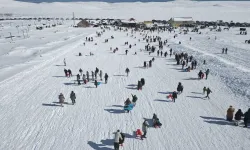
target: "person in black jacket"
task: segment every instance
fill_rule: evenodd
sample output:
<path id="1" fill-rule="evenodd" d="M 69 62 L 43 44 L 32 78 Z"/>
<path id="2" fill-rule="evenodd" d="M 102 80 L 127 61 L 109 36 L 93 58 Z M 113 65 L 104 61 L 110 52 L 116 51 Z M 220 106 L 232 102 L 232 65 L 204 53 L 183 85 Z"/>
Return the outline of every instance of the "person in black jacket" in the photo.
<path id="1" fill-rule="evenodd" d="M 130 71 L 129 68 L 126 68 L 125 72 L 127 73 L 127 77 Z"/>
<path id="2" fill-rule="evenodd" d="M 250 119 L 250 107 L 248 110 L 244 115 L 244 122 L 245 126 L 243 127 L 247 127 L 247 124 Z"/>
<path id="3" fill-rule="evenodd" d="M 106 72 L 104 77 L 105 79 L 105 84 L 107 84 L 108 78 L 108 74 Z"/>
<path id="4" fill-rule="evenodd" d="M 143 87 L 145 84 L 145 79 L 143 78 L 141 78 L 141 83 Z"/>
<path id="5" fill-rule="evenodd" d="M 67 74 L 68 72 L 65 68 L 64 70 L 65 75 L 67 78 Z"/>
<path id="6" fill-rule="evenodd" d="M 96 79 L 94 83 L 94 84 L 96 87 L 97 89 L 98 84 Z"/>
<path id="7" fill-rule="evenodd" d="M 179 94 L 183 92 L 183 85 L 181 83 L 180 81 L 177 87 L 177 91 Z"/>
<path id="8" fill-rule="evenodd" d="M 175 103 L 175 99 L 177 99 L 177 92 L 175 90 L 172 94 L 172 98 Z"/>
<path id="9" fill-rule="evenodd" d="M 141 81 L 138 81 L 137 91 L 138 90 L 142 90 L 142 85 Z"/>
<path id="10" fill-rule="evenodd" d="M 240 108 L 236 113 L 235 116 L 235 125 L 238 126 L 239 122 L 244 115 L 241 110 Z"/>

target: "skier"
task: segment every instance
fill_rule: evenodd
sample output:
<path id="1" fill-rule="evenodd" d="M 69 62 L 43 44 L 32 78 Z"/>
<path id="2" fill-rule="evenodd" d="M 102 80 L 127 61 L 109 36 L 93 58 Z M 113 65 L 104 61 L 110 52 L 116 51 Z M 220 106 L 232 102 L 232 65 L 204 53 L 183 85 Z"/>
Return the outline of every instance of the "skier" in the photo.
<path id="1" fill-rule="evenodd" d="M 127 73 L 127 78 L 130 71 L 129 68 L 126 68 L 125 72 Z"/>
<path id="2" fill-rule="evenodd" d="M 177 92 L 175 90 L 172 94 L 173 103 L 174 101 L 175 103 L 175 99 L 177 99 Z"/>
<path id="3" fill-rule="evenodd" d="M 209 94 L 213 92 L 208 88 L 207 88 L 206 92 L 207 90 L 207 95 L 208 96 L 204 97 L 210 99 Z"/>
<path id="4" fill-rule="evenodd" d="M 160 53 L 162 58 L 163 52 L 161 51 Z"/>
<path id="5" fill-rule="evenodd" d="M 107 84 L 108 78 L 108 74 L 106 72 L 104 77 L 105 79 L 105 84 Z"/>
<path id="6" fill-rule="evenodd" d="M 222 54 L 224 54 L 224 50 L 225 51 L 223 47 L 222 52 Z"/>
<path id="7" fill-rule="evenodd" d="M 82 76 L 82 72 L 83 72 L 81 68 L 80 67 L 79 71 Z"/>
<path id="8" fill-rule="evenodd" d="M 204 85 L 203 92 L 203 96 L 207 90 L 207 89 Z"/>
<path id="9" fill-rule="evenodd" d="M 94 84 L 96 87 L 97 89 L 98 84 L 96 79 L 94 83 Z"/>
<path id="10" fill-rule="evenodd" d="M 63 94 L 61 93 L 60 92 L 59 98 L 59 102 L 63 108 L 63 105 L 65 98 Z"/>
<path id="11" fill-rule="evenodd" d="M 240 121 L 244 115 L 241 110 L 240 108 L 236 113 L 235 116 L 235 124 L 237 127 Z"/>
<path id="12" fill-rule="evenodd" d="M 147 137 L 146 136 L 149 125 L 148 121 L 145 119 L 142 125 L 143 136 L 142 134 L 141 139 L 144 140 L 142 139 Z"/>
<path id="13" fill-rule="evenodd" d="M 203 63 L 204 66 L 206 64 L 206 60 L 204 60 Z"/>
<path id="14" fill-rule="evenodd" d="M 99 77 L 100 75 L 100 79 L 102 82 L 102 70 L 100 70 Z"/>
<path id="15" fill-rule="evenodd" d="M 180 81 L 177 87 L 177 91 L 179 94 L 183 92 L 183 85 L 181 83 Z"/>
<path id="16" fill-rule="evenodd" d="M 172 55 L 172 47 L 170 50 L 170 58 Z"/>
<path id="17" fill-rule="evenodd" d="M 114 143 L 114 150 L 119 150 L 119 140 L 121 139 L 122 141 L 122 137 L 120 133 L 120 130 L 117 130 L 116 134 L 115 132 Z"/>
<path id="18" fill-rule="evenodd" d="M 72 91 L 70 95 L 70 98 L 72 101 L 73 106 L 75 103 L 76 96 L 74 92 Z"/>
<path id="19" fill-rule="evenodd" d="M 66 59 L 64 57 L 64 61 L 62 62 L 64 62 L 64 66 L 66 66 Z"/>
<path id="20" fill-rule="evenodd" d="M 225 51 L 225 54 L 227 54 L 228 49 L 226 47 Z"/>
<path id="21" fill-rule="evenodd" d="M 126 56 L 128 52 L 128 51 L 129 50 L 125 50 Z"/>
<path id="22" fill-rule="evenodd" d="M 160 53 L 158 49 L 157 54 L 157 56 L 159 56 L 159 52 Z"/>
<path id="23" fill-rule="evenodd" d="M 64 70 L 65 75 L 67 78 L 67 74 L 68 72 L 65 68 Z"/>
<path id="24" fill-rule="evenodd" d="M 234 120 L 233 119 L 234 114 L 233 114 L 235 110 L 232 106 L 230 106 L 227 111 L 226 119 L 227 118 L 226 120 L 230 121 Z"/>
<path id="25" fill-rule="evenodd" d="M 208 68 L 205 73 L 206 75 L 206 81 L 208 77 L 208 75 L 210 71 Z"/>
<path id="26" fill-rule="evenodd" d="M 250 107 L 247 112 L 244 113 L 244 122 L 245 126 L 243 127 L 247 127 L 247 124 L 250 119 Z"/>

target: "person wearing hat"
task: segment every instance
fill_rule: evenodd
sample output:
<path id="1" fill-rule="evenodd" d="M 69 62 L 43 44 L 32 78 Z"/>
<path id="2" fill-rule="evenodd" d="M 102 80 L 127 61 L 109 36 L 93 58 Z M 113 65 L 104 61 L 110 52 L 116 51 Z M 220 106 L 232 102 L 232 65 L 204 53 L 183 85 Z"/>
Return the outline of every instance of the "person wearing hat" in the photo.
<path id="1" fill-rule="evenodd" d="M 231 106 L 230 106 L 227 111 L 227 116 L 226 117 L 228 121 L 232 121 L 233 119 L 235 109 Z"/>
<path id="2" fill-rule="evenodd" d="M 115 150 L 119 150 L 119 141 L 122 140 L 122 136 L 121 135 L 120 130 L 117 130 L 116 134 L 115 132 L 114 143 L 114 148 Z"/>

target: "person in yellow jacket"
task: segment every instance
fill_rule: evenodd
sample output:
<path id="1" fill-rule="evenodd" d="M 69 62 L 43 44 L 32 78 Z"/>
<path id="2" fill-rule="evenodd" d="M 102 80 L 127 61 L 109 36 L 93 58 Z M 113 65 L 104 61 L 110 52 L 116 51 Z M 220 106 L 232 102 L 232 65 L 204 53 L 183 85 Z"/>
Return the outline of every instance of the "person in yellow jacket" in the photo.
<path id="1" fill-rule="evenodd" d="M 228 121 L 232 121 L 233 119 L 235 109 L 231 106 L 230 106 L 227 111 L 227 116 L 226 117 Z"/>

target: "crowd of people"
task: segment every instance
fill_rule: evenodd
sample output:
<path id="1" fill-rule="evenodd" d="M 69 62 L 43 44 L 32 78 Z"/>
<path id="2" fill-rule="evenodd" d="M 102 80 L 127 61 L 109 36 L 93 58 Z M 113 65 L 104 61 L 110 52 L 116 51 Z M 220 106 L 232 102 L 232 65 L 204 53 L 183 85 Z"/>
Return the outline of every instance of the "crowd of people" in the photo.
<path id="1" fill-rule="evenodd" d="M 164 39 L 159 36 L 152 36 L 147 32 L 143 30 L 139 29 L 135 29 L 119 28 L 115 28 L 115 31 L 125 32 L 128 37 L 129 33 L 127 32 L 131 31 L 131 38 L 135 39 L 137 38 L 139 43 L 141 41 L 146 43 L 145 47 L 145 51 L 150 55 L 156 52 L 156 56 L 149 60 L 143 62 L 143 68 L 151 68 L 152 64 L 155 60 L 155 57 L 165 57 L 174 55 L 177 65 L 181 66 L 182 70 L 186 72 L 190 72 L 195 70 L 197 68 L 198 64 L 197 60 L 191 55 L 186 52 L 175 52 L 171 47 L 169 51 L 164 51 L 164 46 L 169 47 L 168 43 L 168 39 Z M 91 71 L 91 77 L 88 70 L 85 75 L 80 67 L 78 75 L 76 73 L 76 80 L 78 85 L 84 84 L 88 84 L 90 80 L 94 81 L 94 84 L 96 88 L 101 84 L 98 81 L 98 77 L 101 82 L 103 79 L 103 72 L 96 67 L 95 71 Z M 247 124 L 250 119 L 250 109 L 243 114 L 240 108 L 235 115 L 235 124 L 239 126 L 239 122 L 244 116 L 244 122 L 246 128 Z M 115 150 L 119 150 L 119 146 L 124 144 L 125 138 L 125 134 L 118 130 L 116 130 L 114 138 L 114 146 Z M 138 100 L 137 96 L 132 94 L 132 101 L 128 97 L 124 103 L 124 111 L 129 113 L 135 107 Z M 168 97 L 174 102 L 176 101 L 178 95 L 184 92 L 184 85 L 180 82 L 178 82 L 177 89 L 170 93 Z M 142 140 L 146 137 L 148 129 L 150 126 L 147 119 L 145 119 L 142 124 L 142 130 L 138 129 L 135 134 L 139 135 Z M 198 80 L 206 79 L 207 80 L 210 73 L 210 69 L 206 69 L 205 71 L 200 70 L 198 73 Z M 160 120 L 154 112 L 152 119 L 152 127 L 158 128 L 162 126 Z M 231 121 L 233 120 L 234 113 L 234 109 L 231 105 L 227 112 L 226 120 Z M 204 86 L 203 90 L 203 94 L 206 94 L 205 98 L 210 99 L 209 95 L 212 93 L 211 88 Z M 137 86 L 137 90 L 142 90 L 142 87 L 145 86 L 145 79 L 141 78 L 138 82 Z M 124 45 L 129 47 L 125 51 L 125 55 L 129 54 L 129 50 L 137 44 L 132 44 L 126 41 Z M 73 106 L 76 102 L 76 95 L 73 90 L 70 95 Z M 72 77 L 72 71 L 69 69 L 64 69 L 65 77 Z M 62 92 L 59 96 L 59 101 L 61 105 L 65 102 L 65 98 Z M 107 85 L 109 75 L 105 72 L 104 78 Z M 90 42 L 94 41 L 93 37 L 86 37 L 86 41 Z M 129 75 L 130 69 L 126 67 L 125 71 L 127 78 Z M 104 30 L 101 32 L 97 32 L 97 37 L 99 37 L 106 31 Z M 139 32 L 142 40 L 135 36 L 134 34 Z M 114 50 L 111 46 L 110 49 L 114 53 L 118 51 L 117 46 Z M 223 49 L 222 53 L 227 54 L 227 48 Z M 105 38 L 105 43 L 109 43 L 109 40 Z M 158 51 L 157 46 L 153 45 L 154 43 L 158 43 Z M 64 59 L 64 64 L 66 67 L 66 59 Z M 156 30 L 157 31 L 149 31 L 152 32 L 161 32 Z M 173 37 L 177 39 L 177 34 Z M 111 39 L 114 39 L 114 36 L 111 36 Z M 204 59 L 203 66 L 206 62 Z M 190 36 L 190 42 L 192 39 Z M 135 51 L 135 55 L 137 54 Z M 181 44 L 181 42 L 178 43 Z"/>

